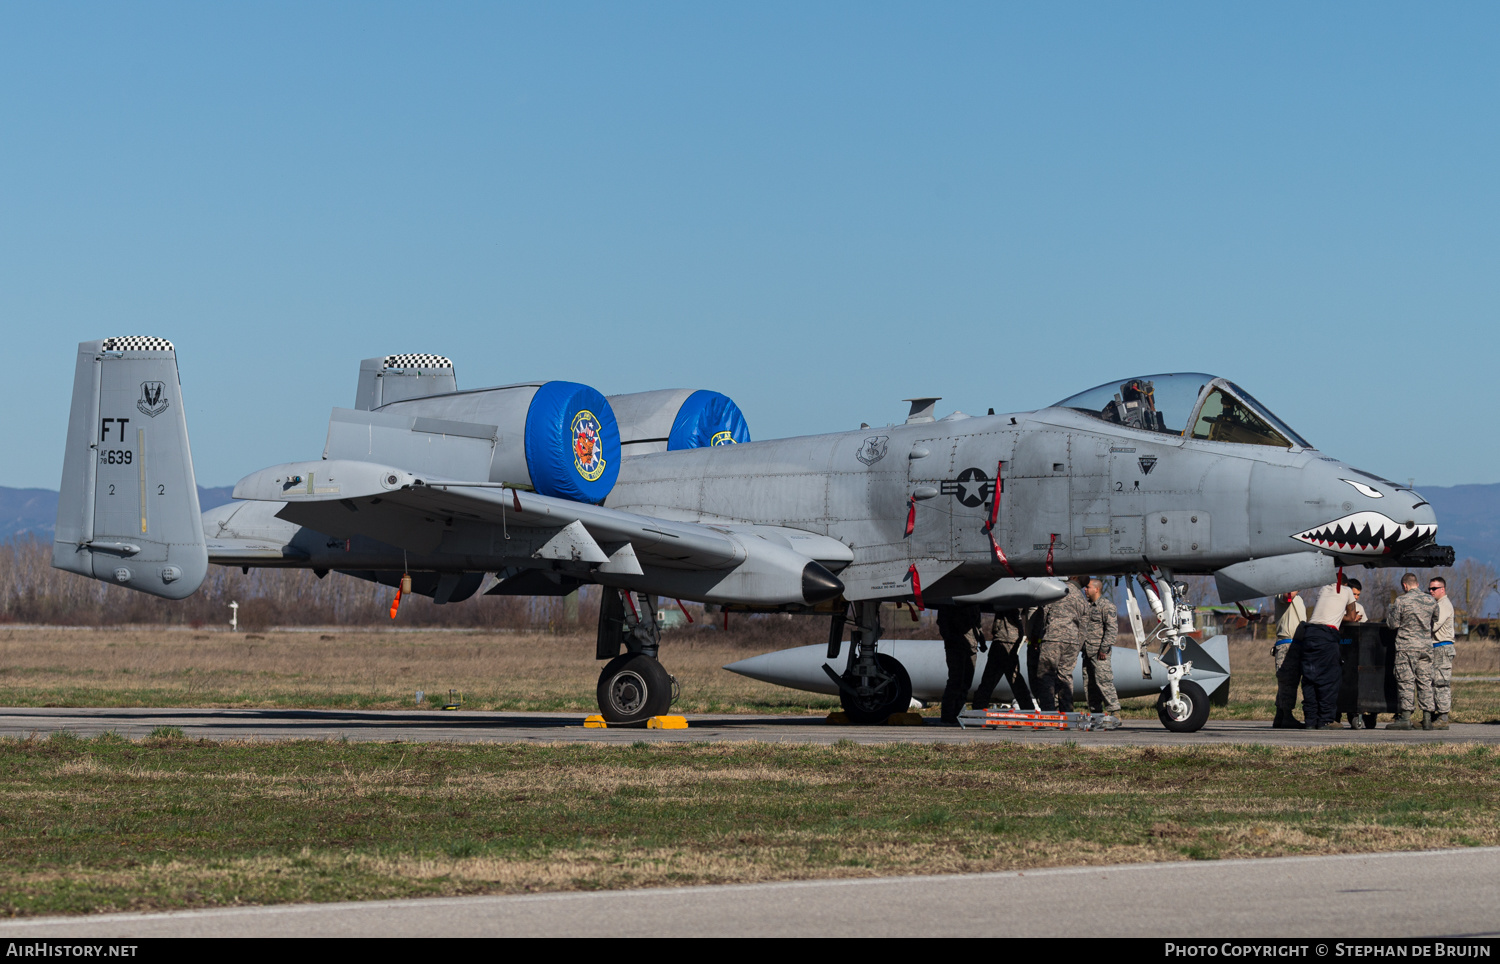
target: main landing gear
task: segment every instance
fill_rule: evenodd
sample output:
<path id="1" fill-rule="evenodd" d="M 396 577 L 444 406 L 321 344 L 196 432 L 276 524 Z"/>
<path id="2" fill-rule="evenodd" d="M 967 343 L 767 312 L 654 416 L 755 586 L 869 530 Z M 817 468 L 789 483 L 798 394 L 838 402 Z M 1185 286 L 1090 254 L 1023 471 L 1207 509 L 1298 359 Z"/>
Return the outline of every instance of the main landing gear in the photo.
<path id="1" fill-rule="evenodd" d="M 881 724 L 894 714 L 908 710 L 912 696 L 912 684 L 906 669 L 891 655 L 877 653 L 876 646 L 881 634 L 879 601 L 861 601 L 853 604 L 855 626 L 850 633 L 851 644 L 844 674 L 839 674 L 825 663 L 823 669 L 838 686 L 843 709 L 850 722 L 859 725 Z M 840 650 L 847 613 L 834 616 L 830 631 L 828 658 L 836 658 Z"/>
<path id="2" fill-rule="evenodd" d="M 679 695 L 678 683 L 657 660 L 660 630 L 652 600 L 643 594 L 605 588 L 601 604 L 596 651 L 597 658 L 608 660 L 599 677 L 596 693 L 600 712 L 609 725 L 619 726 L 644 725 L 651 717 L 664 715 Z"/>

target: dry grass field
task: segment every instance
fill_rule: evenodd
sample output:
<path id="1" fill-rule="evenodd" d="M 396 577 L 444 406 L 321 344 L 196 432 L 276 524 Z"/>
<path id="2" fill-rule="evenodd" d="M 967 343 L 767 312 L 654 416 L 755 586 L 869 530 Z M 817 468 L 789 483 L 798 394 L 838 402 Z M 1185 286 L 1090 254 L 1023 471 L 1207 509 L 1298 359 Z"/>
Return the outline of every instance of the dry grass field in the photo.
<path id="1" fill-rule="evenodd" d="M 240 633 L 138 628 L 46 629 L 0 629 L 0 706 L 195 706 L 395 709 L 413 707 L 416 690 L 424 690 L 430 703 L 457 689 L 470 709 L 596 712 L 595 688 L 600 665 L 594 658 L 593 636 L 471 631 L 335 631 Z M 669 669 L 681 681 L 683 696 L 675 708 L 687 713 L 826 713 L 838 707 L 836 699 L 764 684 L 721 670 L 723 664 L 776 648 L 781 641 L 766 633 L 669 632 L 661 649 Z"/>
<path id="2" fill-rule="evenodd" d="M 871 876 L 1172 860 L 1368 852 L 1500 844 L 1500 754 L 1485 745 L 1439 744 L 1273 748 L 1265 746 L 1089 749 L 1075 744 L 860 745 L 706 744 L 566 745 L 196 741 L 57 738 L 0 742 L 0 914 L 12 915 Z"/>
<path id="3" fill-rule="evenodd" d="M 190 741 L 166 730 L 140 742 L 116 737 L 0 740 L 0 914 L 17 915 L 947 872 L 1158 860 L 1360 852 L 1500 844 L 1497 750 L 1483 745 L 1120 748 L 1004 743 L 975 745 L 793 746 L 759 744 L 573 745 Z M 470 708 L 593 711 L 596 670 L 592 637 L 460 631 L 351 631 L 238 633 L 129 629 L 34 629 L 0 628 L 0 705 L 411 707 L 415 691 L 463 690 Z M 740 678 L 718 668 L 733 659 L 808 641 L 773 623 L 735 633 L 673 631 L 662 652 L 684 686 L 684 712 L 827 713 L 837 702 Z M 1220 715 L 1269 717 L 1272 686 L 1267 642 L 1234 643 L 1232 700 Z M 1469 682 L 1455 687 L 1460 721 L 1500 717 L 1497 683 Z M 1461 645 L 1461 671 L 1500 676 L 1500 646 Z M 1130 715 L 1154 714 L 1141 699 Z"/>
<path id="4" fill-rule="evenodd" d="M 598 663 L 593 657 L 593 636 L 453 630 L 374 631 L 348 630 L 239 633 L 137 628 L 66 629 L 0 628 L 0 706 L 202 706 L 396 709 L 413 707 L 416 690 L 424 690 L 430 703 L 457 689 L 472 709 L 594 712 Z M 721 670 L 724 664 L 762 652 L 812 641 L 822 630 L 822 620 L 734 631 L 678 630 L 664 636 L 662 658 L 683 686 L 677 711 L 689 713 L 825 713 L 837 708 L 837 699 L 764 684 Z M 1218 718 L 1267 719 L 1272 716 L 1275 685 L 1269 641 L 1232 640 L 1230 706 L 1213 709 Z M 1455 720 L 1477 723 L 1500 718 L 1500 681 L 1464 681 L 1462 677 L 1500 677 L 1500 642 L 1475 641 L 1458 643 L 1455 691 Z M 1126 717 L 1154 718 L 1152 699 L 1127 700 Z"/>

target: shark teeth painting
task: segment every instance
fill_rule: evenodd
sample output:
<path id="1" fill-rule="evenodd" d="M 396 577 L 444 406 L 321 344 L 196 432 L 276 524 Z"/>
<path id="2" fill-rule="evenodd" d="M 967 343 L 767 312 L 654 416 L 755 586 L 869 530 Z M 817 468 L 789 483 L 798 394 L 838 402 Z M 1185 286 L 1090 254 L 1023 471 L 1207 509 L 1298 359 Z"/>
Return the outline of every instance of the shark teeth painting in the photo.
<path id="1" fill-rule="evenodd" d="M 1350 554 L 1375 555 L 1399 554 L 1422 545 L 1435 537 L 1436 524 L 1401 524 L 1380 513 L 1372 511 L 1359 511 L 1312 529 L 1295 534 L 1294 538 L 1314 546 Z"/>

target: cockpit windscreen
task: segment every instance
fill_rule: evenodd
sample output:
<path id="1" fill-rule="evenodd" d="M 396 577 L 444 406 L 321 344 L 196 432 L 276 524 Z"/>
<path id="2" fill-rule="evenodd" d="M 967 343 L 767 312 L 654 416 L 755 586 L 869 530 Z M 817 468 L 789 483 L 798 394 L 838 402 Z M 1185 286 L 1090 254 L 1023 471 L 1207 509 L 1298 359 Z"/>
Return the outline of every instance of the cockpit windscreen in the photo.
<path id="1" fill-rule="evenodd" d="M 1108 383 L 1056 403 L 1055 407 L 1069 408 L 1119 425 L 1176 435 L 1182 435 L 1204 389 L 1214 380 L 1214 376 L 1202 373 L 1174 373 L 1153 375 Z"/>
<path id="2" fill-rule="evenodd" d="M 1122 426 L 1204 440 L 1283 447 L 1299 446 L 1310 449 L 1310 445 L 1255 399 L 1230 381 L 1203 373 L 1172 373 L 1139 377 L 1108 383 L 1058 402 L 1054 407 L 1068 408 Z"/>

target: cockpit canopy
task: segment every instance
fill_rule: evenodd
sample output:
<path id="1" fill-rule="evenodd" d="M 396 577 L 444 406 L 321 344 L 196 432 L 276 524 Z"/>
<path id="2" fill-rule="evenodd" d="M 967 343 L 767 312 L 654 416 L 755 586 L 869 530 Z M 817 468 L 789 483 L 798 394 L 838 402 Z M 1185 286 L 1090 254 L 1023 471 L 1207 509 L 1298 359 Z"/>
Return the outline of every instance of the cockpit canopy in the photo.
<path id="1" fill-rule="evenodd" d="M 1226 379 L 1202 373 L 1171 373 L 1146 376 L 1107 383 L 1056 403 L 1053 407 L 1068 408 L 1117 425 L 1203 440 L 1272 446 L 1309 448 L 1313 447 L 1248 393 Z"/>

